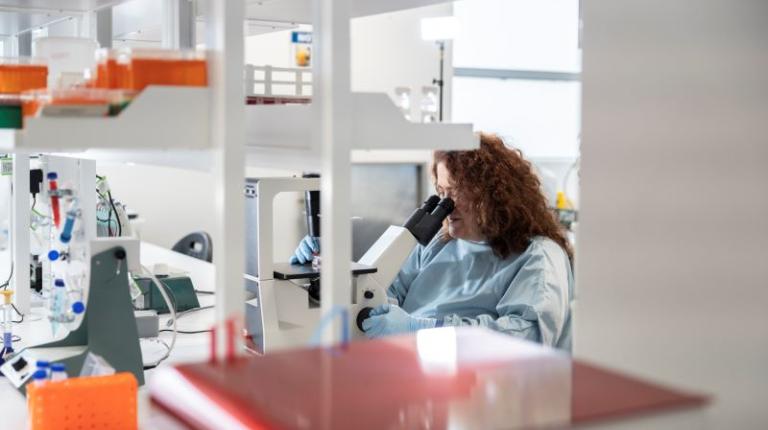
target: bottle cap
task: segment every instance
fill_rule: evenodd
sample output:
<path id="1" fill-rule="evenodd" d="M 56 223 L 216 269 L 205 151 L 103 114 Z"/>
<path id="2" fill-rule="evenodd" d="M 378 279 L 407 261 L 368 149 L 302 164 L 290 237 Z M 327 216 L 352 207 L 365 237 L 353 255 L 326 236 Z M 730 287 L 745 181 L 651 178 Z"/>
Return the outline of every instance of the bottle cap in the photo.
<path id="1" fill-rule="evenodd" d="M 85 308 L 85 307 L 82 301 L 77 301 L 72 304 L 72 311 L 76 314 L 80 314 L 84 312 Z"/>
<path id="2" fill-rule="evenodd" d="M 52 250 L 48 252 L 48 257 L 50 261 L 55 261 L 59 258 L 60 254 L 57 250 Z"/>
<path id="3" fill-rule="evenodd" d="M 55 372 L 62 372 L 66 371 L 66 365 L 63 363 L 58 362 L 56 363 L 52 363 L 51 366 L 51 370 Z"/>
<path id="4" fill-rule="evenodd" d="M 56 180 L 58 176 L 56 172 L 50 172 L 48 173 L 47 174 L 47 179 L 52 180 Z"/>
<path id="5" fill-rule="evenodd" d="M 71 235 L 68 235 L 64 233 L 63 232 L 60 236 L 60 241 L 65 244 L 69 243 L 71 239 Z"/>
<path id="6" fill-rule="evenodd" d="M 57 279 L 54 281 L 54 285 L 57 287 L 64 287 L 65 285 L 64 280 L 62 279 Z"/>
<path id="7" fill-rule="evenodd" d="M 41 369 L 42 370 L 38 370 L 33 373 L 32 378 L 35 380 L 44 380 L 48 378 L 47 372 L 46 371 Z"/>
<path id="8" fill-rule="evenodd" d="M 36 363 L 36 367 L 39 368 L 46 368 L 50 367 L 50 362 L 45 360 L 37 360 Z"/>
<path id="9" fill-rule="evenodd" d="M 2 290 L 1 289 L 0 294 L 2 294 L 4 299 L 3 303 L 7 305 L 12 303 L 13 290 Z"/>

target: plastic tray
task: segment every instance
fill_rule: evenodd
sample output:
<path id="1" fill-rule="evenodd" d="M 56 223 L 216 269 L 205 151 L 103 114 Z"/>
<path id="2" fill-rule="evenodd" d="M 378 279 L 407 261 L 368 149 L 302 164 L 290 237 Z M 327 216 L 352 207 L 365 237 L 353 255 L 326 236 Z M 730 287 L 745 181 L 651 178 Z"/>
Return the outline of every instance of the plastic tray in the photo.
<path id="1" fill-rule="evenodd" d="M 136 429 L 138 428 L 137 410 L 137 381 L 131 373 L 124 372 L 108 376 L 73 378 L 58 382 L 48 382 L 41 386 L 30 384 L 27 389 L 31 430 Z"/>

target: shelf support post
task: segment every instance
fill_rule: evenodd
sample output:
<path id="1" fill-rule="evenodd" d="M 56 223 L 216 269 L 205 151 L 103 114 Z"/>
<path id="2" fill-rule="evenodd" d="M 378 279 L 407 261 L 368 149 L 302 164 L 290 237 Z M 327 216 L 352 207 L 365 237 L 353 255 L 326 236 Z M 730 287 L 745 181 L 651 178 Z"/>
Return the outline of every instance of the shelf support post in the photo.
<path id="1" fill-rule="evenodd" d="M 322 161 L 321 200 L 322 219 L 321 223 L 322 239 L 321 308 L 324 316 L 341 309 L 349 309 L 351 302 L 351 231 L 350 218 L 351 170 L 352 102 L 350 82 L 350 27 L 349 0 L 313 0 L 314 23 L 313 38 L 313 105 L 316 130 L 314 135 L 319 137 Z M 323 345 L 330 346 L 340 342 L 341 322 L 337 317 L 333 324 L 327 327 L 322 336 Z"/>
<path id="2" fill-rule="evenodd" d="M 30 182 L 29 173 L 30 163 L 28 154 L 18 150 L 13 156 L 12 169 L 12 193 L 13 197 L 12 212 L 12 251 L 14 303 L 22 314 L 27 314 L 30 309 L 30 194 Z"/>
<path id="3" fill-rule="evenodd" d="M 207 38 L 210 84 L 211 89 L 210 136 L 213 152 L 213 171 L 216 193 L 216 227 L 213 235 L 214 249 L 213 260 L 216 270 L 216 359 L 229 358 L 232 351 L 236 355 L 242 351 L 242 340 L 239 329 L 245 307 L 244 256 L 245 246 L 244 240 L 245 132 L 245 107 L 242 77 L 244 65 L 244 35 L 243 31 L 244 1 L 213 1 L 208 3 Z"/>

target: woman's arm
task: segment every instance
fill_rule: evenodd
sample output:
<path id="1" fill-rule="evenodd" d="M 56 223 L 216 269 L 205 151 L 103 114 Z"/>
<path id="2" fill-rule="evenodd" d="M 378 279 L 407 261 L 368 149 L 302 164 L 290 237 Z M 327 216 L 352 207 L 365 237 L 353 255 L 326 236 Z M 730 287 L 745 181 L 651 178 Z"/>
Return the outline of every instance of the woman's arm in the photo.
<path id="1" fill-rule="evenodd" d="M 442 320 L 444 326 L 460 326 L 465 325 L 482 326 L 518 337 L 536 341 L 551 346 L 558 346 L 562 337 L 569 335 L 570 327 L 570 267 L 564 253 L 545 252 L 542 248 L 542 252 L 524 253 L 520 258 L 526 259 L 505 291 L 496 307 L 497 315 L 482 314 L 471 317 L 463 317 L 455 314 L 446 316 Z"/>

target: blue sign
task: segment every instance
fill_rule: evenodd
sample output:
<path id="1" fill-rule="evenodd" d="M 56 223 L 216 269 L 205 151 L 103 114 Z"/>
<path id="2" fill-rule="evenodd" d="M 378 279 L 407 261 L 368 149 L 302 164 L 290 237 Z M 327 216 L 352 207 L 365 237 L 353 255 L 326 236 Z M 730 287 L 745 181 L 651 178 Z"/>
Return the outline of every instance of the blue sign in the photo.
<path id="1" fill-rule="evenodd" d="M 291 34 L 291 43 L 312 44 L 312 32 L 302 31 L 293 31 Z"/>

